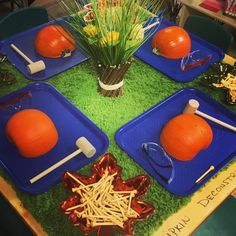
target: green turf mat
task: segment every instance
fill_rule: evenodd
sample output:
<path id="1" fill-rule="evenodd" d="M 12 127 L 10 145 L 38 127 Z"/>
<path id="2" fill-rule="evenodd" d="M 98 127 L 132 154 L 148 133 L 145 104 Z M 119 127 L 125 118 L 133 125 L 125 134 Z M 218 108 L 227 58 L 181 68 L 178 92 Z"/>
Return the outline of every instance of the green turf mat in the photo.
<path id="1" fill-rule="evenodd" d="M 173 81 L 144 63 L 136 59 L 131 66 L 125 77 L 125 88 L 124 95 L 118 98 L 107 98 L 103 97 L 97 93 L 97 75 L 90 60 L 86 62 L 54 77 L 46 81 L 53 85 L 107 134 L 110 140 L 110 146 L 108 151 L 114 154 L 118 161 L 118 164 L 123 167 L 122 178 L 125 179 L 141 174 L 146 172 L 140 167 L 125 153 L 121 150 L 115 142 L 114 135 L 117 129 L 129 121 L 147 110 L 152 106 L 183 87 L 196 87 L 209 94 L 220 102 L 224 99 L 224 93 L 220 91 L 214 91 L 208 88 L 202 86 L 199 79 L 189 83 L 181 83 Z M 67 216 L 63 215 L 58 208 L 60 204 L 68 195 L 60 182 L 47 192 L 36 196 L 31 196 L 16 189 L 17 194 L 25 206 L 41 224 L 46 232 L 51 236 L 79 235 L 79 229 L 71 226 Z M 143 199 L 153 204 L 156 209 L 155 213 L 147 220 L 135 224 L 135 235 L 149 235 L 160 226 L 163 221 L 170 215 L 175 212 L 189 201 L 191 197 L 178 197 L 171 194 L 161 187 L 155 180 L 151 178 L 152 184 L 147 194 Z M 17 76 L 17 83 L 9 86 L 4 86 L 0 88 L 0 96 L 3 96 L 32 82 L 26 79 L 18 71 L 8 64 L 8 69 Z M 90 166 L 87 166 L 80 171 L 87 174 L 90 170 Z M 228 106 L 232 111 L 236 112 L 236 106 Z M 0 174 L 10 181 L 2 169 Z"/>

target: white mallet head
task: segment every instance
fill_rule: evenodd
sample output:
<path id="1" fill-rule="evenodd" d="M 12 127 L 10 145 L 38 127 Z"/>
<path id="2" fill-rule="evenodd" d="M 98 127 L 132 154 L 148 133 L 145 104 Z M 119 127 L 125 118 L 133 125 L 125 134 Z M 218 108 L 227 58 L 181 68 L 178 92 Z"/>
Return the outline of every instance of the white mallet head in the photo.
<path id="1" fill-rule="evenodd" d="M 27 69 L 30 74 L 33 74 L 39 72 L 43 70 L 45 70 L 46 67 L 44 62 L 42 60 L 38 60 L 40 61 L 37 61 L 27 65 Z"/>
<path id="2" fill-rule="evenodd" d="M 199 106 L 199 102 L 198 101 L 194 99 L 190 99 L 187 104 L 183 112 L 185 114 L 194 114 L 197 110 Z"/>
<path id="3" fill-rule="evenodd" d="M 81 137 L 77 139 L 76 142 L 76 146 L 83 152 L 85 156 L 89 158 L 95 155 L 96 151 L 95 147 L 84 137 Z"/>

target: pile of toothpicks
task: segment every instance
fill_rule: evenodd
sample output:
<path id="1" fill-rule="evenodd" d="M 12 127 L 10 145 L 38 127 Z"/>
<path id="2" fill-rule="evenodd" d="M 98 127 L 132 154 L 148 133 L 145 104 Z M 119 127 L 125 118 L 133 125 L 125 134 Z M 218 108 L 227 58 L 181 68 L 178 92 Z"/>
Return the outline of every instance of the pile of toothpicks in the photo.
<path id="1" fill-rule="evenodd" d="M 103 226 L 114 225 L 124 228 L 124 222 L 130 218 L 136 218 L 140 215 L 131 207 L 132 198 L 133 199 L 137 193 L 137 190 L 117 191 L 113 190 L 114 188 L 113 181 L 117 173 L 110 175 L 108 171 L 106 171 L 99 181 L 92 184 L 86 185 L 76 178 L 71 174 L 67 171 L 67 175 L 79 184 L 79 187 L 72 188 L 72 191 L 80 195 L 80 204 L 66 209 L 66 211 L 68 214 L 72 212 L 77 214 L 78 218 L 85 218 L 87 227 Z"/>

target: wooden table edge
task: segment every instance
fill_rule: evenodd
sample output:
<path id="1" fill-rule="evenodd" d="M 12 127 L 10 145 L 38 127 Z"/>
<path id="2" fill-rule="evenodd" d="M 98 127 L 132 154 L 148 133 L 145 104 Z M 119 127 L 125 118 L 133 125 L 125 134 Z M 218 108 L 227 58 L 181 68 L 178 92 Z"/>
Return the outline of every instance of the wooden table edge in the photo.
<path id="1" fill-rule="evenodd" d="M 30 212 L 25 208 L 20 200 L 16 194 L 15 190 L 14 190 L 10 184 L 6 182 L 4 178 L 0 176 L 0 192 L 15 210 L 20 216 L 32 232 L 36 235 L 44 236 L 48 235 L 43 229 L 41 225 L 37 222 Z"/>

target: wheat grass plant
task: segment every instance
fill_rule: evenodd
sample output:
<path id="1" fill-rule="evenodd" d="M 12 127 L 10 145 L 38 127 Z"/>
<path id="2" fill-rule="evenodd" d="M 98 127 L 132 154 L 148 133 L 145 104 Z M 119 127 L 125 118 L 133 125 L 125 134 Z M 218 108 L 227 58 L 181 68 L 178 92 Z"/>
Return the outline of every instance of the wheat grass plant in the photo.
<path id="1" fill-rule="evenodd" d="M 68 24 L 72 36 L 75 40 L 79 48 L 93 60 L 98 70 L 99 76 L 99 86 L 98 90 L 102 95 L 111 97 L 118 96 L 123 94 L 123 78 L 132 61 L 132 57 L 135 52 L 153 32 L 154 27 L 160 23 L 160 19 L 157 15 L 161 8 L 162 0 L 98 0 L 93 0 L 89 3 L 82 1 L 78 1 L 74 0 L 70 1 L 59 1 L 61 6 L 67 13 L 70 17 L 66 20 L 67 26 Z"/>

